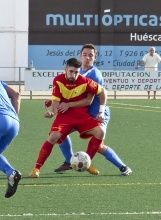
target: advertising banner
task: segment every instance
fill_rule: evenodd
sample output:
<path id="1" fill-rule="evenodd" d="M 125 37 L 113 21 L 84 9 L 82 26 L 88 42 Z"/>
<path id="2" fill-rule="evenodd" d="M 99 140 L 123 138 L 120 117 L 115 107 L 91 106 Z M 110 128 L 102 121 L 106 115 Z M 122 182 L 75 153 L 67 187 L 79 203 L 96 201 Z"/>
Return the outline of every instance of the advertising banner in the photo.
<path id="1" fill-rule="evenodd" d="M 161 14 L 160 7 L 157 7 L 158 3 L 158 0 L 145 0 L 147 1 L 133 0 L 87 0 L 29 0 L 29 64 L 32 60 L 36 69 L 63 69 L 66 60 L 74 56 L 79 58 L 82 45 L 88 43 L 94 43 L 97 49 L 97 60 L 95 64 L 100 70 L 124 70 L 133 71 L 145 54 L 148 53 L 150 46 L 155 46 L 158 54 L 161 55 L 161 48 L 160 44 L 161 40 L 161 34 L 160 30 L 161 24 Z M 161 69 L 161 65 L 159 63 L 159 70 Z M 145 70 L 142 66 L 140 70 Z"/>
<path id="2" fill-rule="evenodd" d="M 138 71 L 115 71 L 111 70 L 107 71 L 105 70 L 101 70 L 102 75 L 104 80 L 104 86 L 107 90 L 112 91 L 148 91 L 152 90 L 157 91 L 161 91 L 161 71 L 152 72 Z M 26 70 L 25 73 L 25 90 L 34 91 L 48 91 L 52 90 L 52 84 L 54 77 L 55 77 L 63 72 L 63 70 L 33 70 L 35 71 Z"/>

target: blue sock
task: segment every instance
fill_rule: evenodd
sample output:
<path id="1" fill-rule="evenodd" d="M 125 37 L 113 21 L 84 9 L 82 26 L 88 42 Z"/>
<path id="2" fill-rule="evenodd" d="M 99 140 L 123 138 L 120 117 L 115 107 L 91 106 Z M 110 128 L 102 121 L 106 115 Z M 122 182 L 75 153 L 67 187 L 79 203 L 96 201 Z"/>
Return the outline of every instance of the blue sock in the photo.
<path id="1" fill-rule="evenodd" d="M 109 147 L 107 147 L 107 149 L 104 154 L 105 158 L 113 164 L 118 168 L 120 169 L 122 166 L 126 166 L 122 161 L 113 150 Z"/>
<path id="2" fill-rule="evenodd" d="M 72 144 L 71 140 L 69 136 L 67 136 L 67 137 L 63 142 L 63 143 L 59 145 L 60 148 L 65 158 L 65 161 L 69 163 L 70 163 L 70 159 L 73 154 L 72 145 Z"/>
<path id="3" fill-rule="evenodd" d="M 0 170 L 3 172 L 8 176 L 12 175 L 11 174 L 15 169 L 12 167 L 4 156 L 0 154 Z"/>

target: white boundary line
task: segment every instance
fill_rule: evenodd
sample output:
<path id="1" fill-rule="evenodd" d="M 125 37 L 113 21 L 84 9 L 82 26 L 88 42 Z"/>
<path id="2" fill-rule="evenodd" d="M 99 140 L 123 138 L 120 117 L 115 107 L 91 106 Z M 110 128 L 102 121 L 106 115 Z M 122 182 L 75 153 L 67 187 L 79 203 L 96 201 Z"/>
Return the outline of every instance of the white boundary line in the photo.
<path id="1" fill-rule="evenodd" d="M 115 105 L 119 105 L 128 106 L 139 107 L 148 108 L 161 109 L 161 107 L 155 106 L 157 107 L 152 106 L 148 106 L 138 105 L 130 104 L 120 103 L 110 102 L 109 105 L 112 105 L 110 104 Z"/>
<path id="2" fill-rule="evenodd" d="M 37 216 L 86 216 L 99 215 L 97 216 L 102 215 L 161 215 L 161 211 L 156 211 L 158 212 L 118 212 L 117 214 L 117 212 L 98 213 L 83 213 L 85 212 L 77 213 L 54 213 L 38 214 L 27 213 L 21 214 L 1 214 L 0 217 L 21 217 L 25 216 L 26 218 L 26 216 L 30 217 Z"/>
<path id="3" fill-rule="evenodd" d="M 76 186 L 77 187 L 92 186 L 90 187 L 95 186 L 93 187 L 98 186 L 110 187 L 119 186 L 142 186 L 161 185 L 161 182 L 138 182 L 134 183 L 136 182 L 133 182 L 129 183 L 104 183 L 100 184 L 98 183 L 94 184 L 96 183 L 86 184 L 81 183 L 79 184 L 80 183 L 74 184 L 52 184 L 54 183 L 48 184 L 43 183 L 41 184 L 24 184 L 20 183 L 19 186 L 20 187 L 64 187 L 68 186 L 72 187 Z M 6 185 L 2 184 L 0 184 L 0 187 L 6 187 Z"/>
<path id="4" fill-rule="evenodd" d="M 52 184 L 54 183 L 48 184 L 43 183 L 41 184 L 24 184 L 20 183 L 19 186 L 20 187 L 67 187 L 65 186 L 70 187 L 68 186 L 72 187 L 77 186 L 75 187 L 79 186 L 77 187 L 92 186 L 90 187 L 95 186 L 93 187 L 98 186 L 112 187 L 117 186 L 142 186 L 161 185 L 161 182 L 133 182 L 129 183 L 130 182 L 126 183 L 100 183 L 102 184 L 96 183 L 92 183 L 86 184 L 88 183 L 84 184 L 83 183 L 71 184 Z M 0 184 L 0 187 L 6 187 L 6 185 L 2 184 Z"/>

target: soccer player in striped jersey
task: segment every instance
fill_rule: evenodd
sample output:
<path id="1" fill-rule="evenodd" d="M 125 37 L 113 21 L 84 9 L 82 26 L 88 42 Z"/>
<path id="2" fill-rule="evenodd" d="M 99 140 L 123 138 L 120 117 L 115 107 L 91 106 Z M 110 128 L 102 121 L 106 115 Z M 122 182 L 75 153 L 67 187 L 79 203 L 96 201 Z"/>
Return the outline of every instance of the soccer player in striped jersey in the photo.
<path id="1" fill-rule="evenodd" d="M 73 129 L 78 131 L 80 133 L 80 137 L 85 139 L 90 138 L 86 152 L 90 157 L 92 159 L 102 145 L 104 137 L 104 129 L 98 120 L 104 121 L 104 107 L 106 103 L 107 99 L 107 93 L 105 89 L 101 85 L 94 81 L 86 77 L 82 76 L 79 72 L 82 64 L 80 60 L 76 58 L 70 58 L 67 62 L 65 71 L 66 72 L 54 78 L 53 85 L 51 111 L 46 112 L 45 115 L 46 118 L 51 118 L 55 115 L 57 115 L 51 127 L 50 134 L 48 138 L 43 145 L 40 150 L 36 163 L 35 167 L 29 175 L 29 176 L 34 178 L 39 176 L 40 171 L 52 151 L 53 147 L 56 143 L 61 143 L 65 140 L 67 136 Z M 86 99 L 86 98 L 89 93 L 96 95 L 100 94 L 100 107 L 96 118 L 92 117 L 88 112 L 88 106 L 83 107 L 81 101 Z M 70 107 L 67 111 L 63 112 L 58 110 L 58 107 L 61 102 L 66 103 L 70 103 Z M 72 104 L 73 104 L 74 102 L 74 108 Z"/>

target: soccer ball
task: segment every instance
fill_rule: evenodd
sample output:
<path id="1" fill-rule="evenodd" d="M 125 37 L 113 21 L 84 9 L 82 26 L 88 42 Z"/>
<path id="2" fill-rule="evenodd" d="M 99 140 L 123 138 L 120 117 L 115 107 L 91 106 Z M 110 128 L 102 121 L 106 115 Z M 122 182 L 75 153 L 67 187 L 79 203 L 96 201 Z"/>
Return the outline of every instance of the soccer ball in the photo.
<path id="1" fill-rule="evenodd" d="M 75 153 L 74 153 L 70 160 L 71 166 L 75 171 L 82 172 L 88 170 L 91 164 L 91 160 L 88 154 L 84 152 L 80 151 Z"/>

